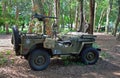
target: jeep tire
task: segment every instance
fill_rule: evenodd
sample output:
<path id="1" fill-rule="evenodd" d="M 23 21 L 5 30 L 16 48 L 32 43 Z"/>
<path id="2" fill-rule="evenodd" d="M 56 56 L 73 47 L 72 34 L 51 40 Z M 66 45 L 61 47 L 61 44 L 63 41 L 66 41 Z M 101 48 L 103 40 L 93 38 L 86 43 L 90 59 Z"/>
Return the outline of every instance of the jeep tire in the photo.
<path id="1" fill-rule="evenodd" d="M 29 64 L 31 68 L 32 69 L 36 71 L 40 71 L 46 69 L 48 66 L 50 62 L 50 56 L 46 51 L 42 50 L 36 50 L 30 53 L 28 61 L 29 61 Z"/>
<path id="2" fill-rule="evenodd" d="M 91 65 L 95 64 L 98 60 L 99 59 L 99 55 L 98 51 L 94 48 L 91 47 L 89 48 L 84 49 L 80 55 L 81 59 L 82 62 L 87 65 Z"/>
<path id="3" fill-rule="evenodd" d="M 16 53 L 16 55 L 20 55 L 19 51 L 20 47 L 20 45 L 18 45 L 22 42 L 21 41 L 18 28 L 15 26 L 13 28 L 12 26 L 13 33 L 11 43 L 15 44 L 14 45 L 14 49 Z"/>

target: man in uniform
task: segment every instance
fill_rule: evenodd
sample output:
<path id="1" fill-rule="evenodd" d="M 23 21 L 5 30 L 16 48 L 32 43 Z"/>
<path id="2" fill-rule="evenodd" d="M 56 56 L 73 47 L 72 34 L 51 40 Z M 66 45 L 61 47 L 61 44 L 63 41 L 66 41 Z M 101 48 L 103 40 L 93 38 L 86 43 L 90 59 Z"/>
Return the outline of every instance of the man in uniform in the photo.
<path id="1" fill-rule="evenodd" d="M 29 23 L 28 33 L 33 33 L 33 29 L 34 23 L 32 19 Z"/>
<path id="2" fill-rule="evenodd" d="M 32 33 L 41 34 L 42 32 L 42 26 L 40 22 L 37 18 L 33 18 L 33 16 L 30 22 L 29 21 L 29 26 L 28 33 Z"/>
<path id="3" fill-rule="evenodd" d="M 57 24 L 55 22 L 55 20 L 52 26 L 52 37 L 55 38 L 57 37 Z"/>
<path id="4" fill-rule="evenodd" d="M 40 23 L 40 21 L 36 18 L 32 19 L 34 20 L 35 24 L 34 32 L 37 34 L 41 34 L 42 32 L 42 23 Z"/>

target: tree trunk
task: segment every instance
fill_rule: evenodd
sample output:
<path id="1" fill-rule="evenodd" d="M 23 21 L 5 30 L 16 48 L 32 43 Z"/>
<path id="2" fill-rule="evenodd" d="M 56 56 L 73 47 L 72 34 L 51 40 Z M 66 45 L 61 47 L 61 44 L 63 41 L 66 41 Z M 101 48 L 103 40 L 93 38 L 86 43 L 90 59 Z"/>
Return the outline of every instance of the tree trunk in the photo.
<path id="1" fill-rule="evenodd" d="M 83 13 L 83 0 L 80 0 L 80 23 L 79 32 L 82 32 L 83 30 L 83 24 L 84 20 Z"/>
<path id="2" fill-rule="evenodd" d="M 6 32 L 6 34 L 9 34 L 9 27 L 6 19 L 7 11 L 6 13 L 7 2 L 5 1 L 3 1 L 2 12 L 2 14 L 4 18 L 5 22 L 4 21 L 4 26 L 3 26 Z"/>
<path id="3" fill-rule="evenodd" d="M 87 33 L 92 34 L 93 34 L 93 29 L 94 25 L 93 27 L 94 23 L 94 12 L 95 4 L 95 0 L 90 0 L 90 21 L 89 32 Z"/>
<path id="4" fill-rule="evenodd" d="M 36 10 L 35 5 L 35 0 L 31 0 L 32 6 L 32 13 L 33 15 Z"/>
<path id="5" fill-rule="evenodd" d="M 59 18 L 60 16 L 60 0 L 54 0 L 54 16 Z M 59 19 L 55 19 L 55 23 L 59 25 Z"/>
<path id="6" fill-rule="evenodd" d="M 6 16 L 5 18 L 6 8 L 6 4 L 7 3 L 3 2 L 2 7 L 2 14 L 4 18 L 5 21 Z M 3 26 L 3 31 L 5 31 L 6 30 L 5 23 Z"/>
<path id="7" fill-rule="evenodd" d="M 115 26 L 114 35 L 115 37 L 117 32 L 117 31 L 120 20 L 120 0 L 118 0 L 118 14 Z"/>
<path id="8" fill-rule="evenodd" d="M 64 20 L 64 14 L 62 13 L 62 19 L 61 17 L 62 21 L 62 22 L 61 26 L 62 24 L 61 29 L 64 29 L 65 25 L 63 24 L 65 23 Z M 64 11 L 60 11 L 62 12 Z"/>
<path id="9" fill-rule="evenodd" d="M 107 34 L 109 31 L 109 18 L 112 7 L 113 0 L 109 0 L 109 5 L 107 11 L 106 15 L 107 13 L 106 18 L 106 25 L 105 30 Z"/>
<path id="10" fill-rule="evenodd" d="M 5 23 L 6 33 L 7 34 L 9 34 L 9 24 L 7 23 Z"/>
<path id="11" fill-rule="evenodd" d="M 44 1 L 45 0 L 31 0 L 32 4 L 32 13 L 35 14 L 36 13 L 45 15 L 44 8 L 43 9 Z M 46 34 L 45 28 L 46 30 L 45 19 L 43 22 L 44 24 L 43 29 L 41 26 L 41 23 L 37 24 L 40 25 L 35 27 L 36 28 L 35 32 L 40 33 L 41 33 L 41 27 L 42 28 L 42 32 L 44 34 Z M 30 28 L 34 28 L 29 26 L 30 31 L 34 30 L 32 29 Z M 38 20 L 34 25 L 39 22 Z M 31 21 L 32 23 L 32 20 Z"/>
<path id="12" fill-rule="evenodd" d="M 44 10 L 43 6 L 44 4 L 44 0 L 31 0 L 32 4 L 32 9 L 33 13 L 35 13 L 44 14 Z"/>
<path id="13" fill-rule="evenodd" d="M 97 3 L 95 1 L 95 9 L 94 16 L 95 14 L 94 19 L 94 32 L 96 29 L 96 15 L 97 7 Z"/>
<path id="14" fill-rule="evenodd" d="M 100 18 L 98 24 L 98 28 L 97 32 L 100 32 L 101 24 L 102 18 L 104 17 L 105 13 L 105 9 L 103 9 L 101 13 Z"/>
<path id="15" fill-rule="evenodd" d="M 16 8 L 16 14 L 15 18 L 16 22 L 16 26 L 18 26 L 19 16 L 19 9 L 17 5 Z"/>
<path id="16" fill-rule="evenodd" d="M 71 2 L 72 4 L 71 0 L 70 1 L 70 30 L 74 29 L 73 28 L 72 16 L 72 9 Z"/>
<path id="17" fill-rule="evenodd" d="M 76 7 L 75 20 L 75 29 L 77 32 L 78 28 L 79 22 L 78 24 L 79 20 L 78 17 L 79 19 L 79 6 L 77 1 L 76 4 L 77 6 Z"/>
<path id="18" fill-rule="evenodd" d="M 46 34 L 48 35 L 52 35 L 52 31 L 51 24 L 52 26 L 52 21 L 48 19 L 46 19 Z M 52 5 L 47 6 L 49 7 L 49 11 L 48 16 L 52 16 L 52 9 L 53 11 Z"/>

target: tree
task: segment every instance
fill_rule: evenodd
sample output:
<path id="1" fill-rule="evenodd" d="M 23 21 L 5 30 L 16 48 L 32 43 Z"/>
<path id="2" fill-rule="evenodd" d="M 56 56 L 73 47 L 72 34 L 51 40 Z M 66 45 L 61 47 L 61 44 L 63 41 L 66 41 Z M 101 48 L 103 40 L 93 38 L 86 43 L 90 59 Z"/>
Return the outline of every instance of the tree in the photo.
<path id="1" fill-rule="evenodd" d="M 6 1 L 2 1 L 2 12 L 4 13 L 2 13 L 5 23 L 4 21 L 4 25 L 6 32 L 6 34 L 9 34 L 8 23 L 8 18 L 5 16 L 8 15 L 7 11 L 8 1 L 4 0 Z"/>
<path id="2" fill-rule="evenodd" d="M 79 19 L 79 6 L 77 1 L 76 3 L 76 7 L 75 20 L 75 30 L 77 31 L 79 23 L 78 24 L 79 20 L 78 17 Z"/>
<path id="3" fill-rule="evenodd" d="M 44 14 L 44 9 L 43 4 L 44 6 L 44 0 L 31 0 L 32 4 L 32 12 L 35 13 Z"/>
<path id="4" fill-rule="evenodd" d="M 108 33 L 109 27 L 109 22 L 111 21 L 109 21 L 111 9 L 112 9 L 113 0 L 109 0 L 109 2 L 106 15 L 106 28 L 105 29 L 106 33 Z"/>
<path id="5" fill-rule="evenodd" d="M 46 11 L 45 14 L 49 16 L 53 16 L 52 15 L 53 12 L 52 12 L 54 8 L 53 7 L 53 1 L 49 2 L 51 1 L 47 0 L 45 2 L 45 7 Z M 53 23 L 52 19 L 45 19 L 46 30 L 46 34 L 51 36 L 52 34 L 52 23 Z"/>
<path id="6" fill-rule="evenodd" d="M 96 31 L 100 32 L 101 27 L 102 19 L 105 15 L 105 10 L 104 8 L 101 12 L 100 17 L 98 23 L 98 28 L 97 26 L 98 30 Z"/>
<path id="7" fill-rule="evenodd" d="M 116 36 L 117 31 L 120 20 L 120 0 L 118 0 L 118 13 L 115 25 L 114 36 Z"/>
<path id="8" fill-rule="evenodd" d="M 60 0 L 54 0 L 54 16 L 59 18 L 60 16 Z M 59 19 L 55 19 L 55 23 L 59 25 L 58 22 L 59 24 Z"/>
<path id="9" fill-rule="evenodd" d="M 93 27 L 94 23 L 94 12 L 95 4 L 95 0 L 90 0 L 90 21 L 89 30 L 91 30 L 87 33 L 92 34 L 93 34 L 93 29 L 94 25 Z"/>
<path id="10" fill-rule="evenodd" d="M 83 13 L 83 0 L 79 0 L 80 4 L 80 24 L 79 31 L 82 32 L 83 30 L 83 24 L 84 20 Z"/>

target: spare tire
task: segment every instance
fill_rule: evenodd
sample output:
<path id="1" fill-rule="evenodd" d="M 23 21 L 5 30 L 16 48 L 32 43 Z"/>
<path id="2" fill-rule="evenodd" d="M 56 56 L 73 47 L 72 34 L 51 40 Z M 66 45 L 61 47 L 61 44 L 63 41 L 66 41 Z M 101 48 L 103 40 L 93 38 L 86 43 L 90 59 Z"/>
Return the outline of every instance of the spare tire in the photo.
<path id="1" fill-rule="evenodd" d="M 12 38 L 12 42 L 14 46 L 14 49 L 16 53 L 16 55 L 20 55 L 19 49 L 20 51 L 20 45 L 18 44 L 21 44 L 21 40 L 18 28 L 15 26 L 13 27 L 12 28 L 13 33 Z"/>

